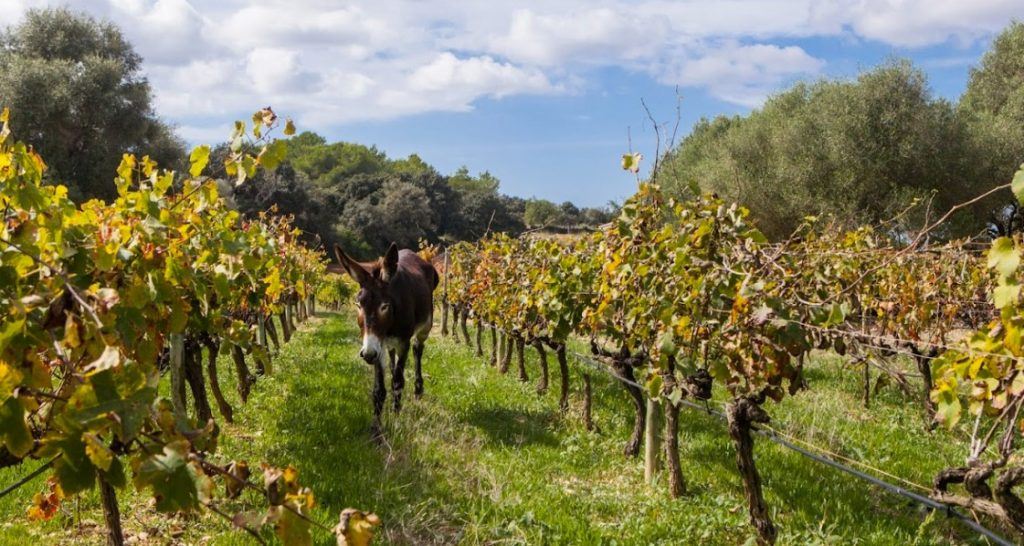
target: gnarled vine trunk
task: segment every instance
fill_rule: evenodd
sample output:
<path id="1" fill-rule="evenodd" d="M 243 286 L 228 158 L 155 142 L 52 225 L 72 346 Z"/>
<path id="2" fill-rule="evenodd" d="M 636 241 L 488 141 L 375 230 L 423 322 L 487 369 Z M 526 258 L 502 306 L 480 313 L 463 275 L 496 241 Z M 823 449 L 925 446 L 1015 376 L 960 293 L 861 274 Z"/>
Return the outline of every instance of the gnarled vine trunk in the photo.
<path id="1" fill-rule="evenodd" d="M 233 410 L 224 396 L 219 384 L 219 379 L 217 367 L 217 360 L 219 353 L 220 343 L 211 337 L 206 336 L 202 343 L 207 347 L 208 355 L 207 366 L 206 368 L 211 390 L 218 406 L 219 412 L 229 424 L 233 422 Z"/>
<path id="2" fill-rule="evenodd" d="M 231 354 L 235 365 L 237 376 L 237 390 L 242 401 L 246 403 L 252 385 L 255 381 L 255 377 L 250 372 L 245 361 L 244 353 L 240 347 L 236 345 L 232 345 Z"/>
<path id="3" fill-rule="evenodd" d="M 631 383 L 622 382 L 623 386 L 629 394 L 634 404 L 634 427 L 630 438 L 624 448 L 624 454 L 628 457 L 635 457 L 639 455 L 641 444 L 646 423 L 645 412 L 645 402 L 643 394 L 640 388 L 635 385 L 636 381 L 632 366 L 617 360 L 613 364 L 613 368 L 617 374 Z"/>
<path id="4" fill-rule="evenodd" d="M 749 398 L 744 397 L 733 400 L 726 408 L 729 432 L 736 449 L 737 466 L 743 482 L 751 523 L 756 529 L 762 543 L 773 545 L 778 534 L 770 516 L 769 511 L 763 496 L 760 477 L 755 464 L 753 453 L 753 439 L 751 434 L 752 424 L 769 422 L 769 417 L 757 403 Z"/>
<path id="5" fill-rule="evenodd" d="M 526 382 L 529 381 L 525 364 L 525 357 L 524 353 L 525 347 L 525 339 L 521 336 L 515 336 L 515 344 L 517 364 L 519 375 L 518 379 L 522 382 Z"/>
<path id="6" fill-rule="evenodd" d="M 569 408 L 569 392 L 570 388 L 569 377 L 569 372 L 566 354 L 566 348 L 564 344 L 559 344 L 556 349 L 556 357 L 559 365 L 560 379 L 560 389 L 559 408 L 562 413 L 566 413 Z"/>
<path id="7" fill-rule="evenodd" d="M 538 394 L 543 394 L 547 392 L 549 384 L 549 372 L 547 356 L 543 341 L 539 340 L 534 340 L 533 345 L 538 354 L 541 371 L 541 375 L 537 387 Z"/>

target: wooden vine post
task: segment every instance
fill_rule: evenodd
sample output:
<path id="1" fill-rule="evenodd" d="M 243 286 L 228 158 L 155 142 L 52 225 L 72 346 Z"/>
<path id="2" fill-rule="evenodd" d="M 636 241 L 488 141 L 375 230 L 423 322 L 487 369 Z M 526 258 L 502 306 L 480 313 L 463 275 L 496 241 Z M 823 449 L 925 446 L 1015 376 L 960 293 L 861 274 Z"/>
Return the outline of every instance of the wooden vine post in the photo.
<path id="1" fill-rule="evenodd" d="M 170 359 L 171 393 L 172 406 L 176 416 L 180 419 L 185 419 L 187 415 L 184 370 L 184 338 L 182 334 L 176 334 L 172 333 L 170 336 L 170 348 L 169 355 Z"/>
<path id="2" fill-rule="evenodd" d="M 648 395 L 646 403 L 646 423 L 644 434 L 644 480 L 649 485 L 654 485 L 660 466 L 661 441 L 660 432 L 661 413 L 659 401 L 654 397 Z"/>
<path id="3" fill-rule="evenodd" d="M 498 364 L 498 340 L 497 331 L 495 327 L 491 325 L 490 330 L 491 349 L 489 362 L 489 366 L 494 367 Z"/>
<path id="4" fill-rule="evenodd" d="M 449 281 L 449 252 L 446 248 L 444 255 L 444 271 L 443 284 L 442 311 L 442 323 L 441 336 L 447 336 L 449 332 L 448 330 L 449 300 L 448 279 Z"/>
<path id="5" fill-rule="evenodd" d="M 475 355 L 479 357 L 483 357 L 482 340 L 482 335 L 483 329 L 481 320 L 478 317 L 475 322 L 475 338 L 476 348 Z"/>

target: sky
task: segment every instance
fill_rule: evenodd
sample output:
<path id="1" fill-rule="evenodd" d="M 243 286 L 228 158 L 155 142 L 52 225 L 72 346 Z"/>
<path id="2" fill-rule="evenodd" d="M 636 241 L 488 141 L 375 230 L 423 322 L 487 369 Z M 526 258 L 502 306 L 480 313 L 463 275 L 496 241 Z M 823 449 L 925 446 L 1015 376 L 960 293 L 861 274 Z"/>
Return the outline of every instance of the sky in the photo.
<path id="1" fill-rule="evenodd" d="M 639 0 L 633 1 L 557 0 L 509 2 L 502 0 L 245 1 L 229 0 L 0 0 L 1 25 L 17 23 L 29 8 L 62 5 L 118 24 L 144 59 L 144 69 L 155 91 L 155 109 L 191 144 L 221 142 L 230 134 L 232 122 L 270 104 L 280 116 L 293 118 L 299 130 L 312 130 L 330 139 L 375 145 L 393 158 L 415 153 L 445 173 L 466 165 L 472 172 L 489 171 L 500 179 L 503 193 L 595 206 L 624 199 L 635 190 L 635 178 L 619 168 L 620 155 L 630 150 L 644 152 L 648 166 L 659 141 L 647 113 L 665 128 L 660 139 L 663 150 L 678 117 L 680 139 L 699 118 L 746 113 L 795 81 L 855 77 L 857 73 L 894 57 L 908 58 L 927 73 L 934 95 L 955 101 L 963 91 L 971 66 L 976 65 L 993 37 L 1013 19 L 1024 19 L 1024 0 Z"/>

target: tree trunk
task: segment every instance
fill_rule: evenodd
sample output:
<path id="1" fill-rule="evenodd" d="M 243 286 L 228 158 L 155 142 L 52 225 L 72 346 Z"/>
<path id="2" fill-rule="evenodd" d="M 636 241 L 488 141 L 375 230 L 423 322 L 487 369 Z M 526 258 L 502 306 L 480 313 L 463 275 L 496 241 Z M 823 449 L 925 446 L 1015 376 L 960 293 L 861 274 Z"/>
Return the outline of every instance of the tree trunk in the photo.
<path id="1" fill-rule="evenodd" d="M 107 542 L 108 546 L 124 546 L 124 539 L 121 524 L 120 513 L 115 490 L 104 477 L 101 471 L 98 479 L 102 506 L 107 529 Z"/>
<path id="2" fill-rule="evenodd" d="M 774 544 L 777 534 L 763 496 L 760 477 L 756 467 L 753 455 L 753 440 L 751 434 L 751 424 L 768 422 L 768 416 L 755 402 L 747 398 L 739 398 L 728 404 L 726 410 L 730 435 L 736 449 L 737 466 L 743 482 L 751 523 L 757 529 L 761 543 Z"/>
<path id="3" fill-rule="evenodd" d="M 525 342 L 524 338 L 520 336 L 516 336 L 515 341 L 517 364 L 519 375 L 518 379 L 522 382 L 528 382 L 529 380 L 525 364 L 525 357 L 524 352 L 525 346 Z"/>
<path id="4" fill-rule="evenodd" d="M 184 362 L 185 370 L 185 376 L 193 395 L 193 400 L 200 426 L 205 425 L 213 416 L 206 391 L 205 382 L 202 366 L 202 357 L 200 345 L 193 337 L 186 342 L 186 350 Z"/>
<path id="5" fill-rule="evenodd" d="M 547 392 L 549 385 L 549 370 L 548 366 L 547 353 L 544 347 L 544 343 L 540 340 L 535 340 L 533 345 L 538 354 L 541 371 L 541 376 L 537 386 L 537 394 L 543 394 Z"/>
<path id="6" fill-rule="evenodd" d="M 591 378 L 589 373 L 584 372 L 582 375 L 584 384 L 583 395 L 583 417 L 585 429 L 588 431 L 594 431 L 594 426 L 592 418 L 592 399 Z"/>
<path id="7" fill-rule="evenodd" d="M 646 422 L 645 415 L 645 402 L 641 389 L 635 385 L 627 383 L 622 383 L 632 399 L 634 406 L 634 427 L 630 438 L 624 448 L 624 454 L 628 457 L 634 457 L 638 456 Z M 632 367 L 624 363 L 616 362 L 613 366 L 616 373 L 634 384 L 636 381 Z"/>
<path id="8" fill-rule="evenodd" d="M 645 482 L 649 485 L 654 485 L 656 474 L 660 468 L 660 462 L 661 442 L 659 426 L 660 424 L 660 413 L 659 402 L 654 398 L 649 396 L 646 401 L 646 410 L 644 438 L 644 476 Z"/>
<path id="9" fill-rule="evenodd" d="M 207 373 L 211 389 L 218 406 L 219 412 L 228 424 L 233 422 L 233 409 L 227 401 L 220 387 L 217 366 L 217 360 L 219 353 L 220 343 L 213 339 L 207 339 L 205 344 L 208 350 Z"/>
<path id="10" fill-rule="evenodd" d="M 483 356 L 482 341 L 482 324 L 480 319 L 478 318 L 475 322 L 476 329 L 475 333 L 476 351 L 476 356 L 481 357 Z"/>
<path id="11" fill-rule="evenodd" d="M 569 389 L 570 391 L 569 374 L 565 343 L 558 345 L 556 349 L 556 357 L 559 365 L 560 377 L 560 391 L 559 408 L 562 413 L 566 413 L 569 408 Z"/>
<path id="12" fill-rule="evenodd" d="M 237 389 L 242 401 L 246 403 L 252 385 L 255 381 L 255 377 L 251 374 L 246 364 L 243 351 L 238 345 L 232 345 L 232 357 L 236 368 L 237 376 Z"/>

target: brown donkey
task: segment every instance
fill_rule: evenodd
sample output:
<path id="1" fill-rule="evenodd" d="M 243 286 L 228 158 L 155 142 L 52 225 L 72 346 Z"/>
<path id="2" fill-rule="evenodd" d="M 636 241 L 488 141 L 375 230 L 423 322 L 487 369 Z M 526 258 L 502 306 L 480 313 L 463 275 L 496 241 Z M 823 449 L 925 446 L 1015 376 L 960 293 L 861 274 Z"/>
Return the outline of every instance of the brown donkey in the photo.
<path id="1" fill-rule="evenodd" d="M 439 277 L 433 266 L 410 249 L 399 250 L 396 244 L 392 243 L 383 257 L 374 262 L 357 262 L 343 252 L 337 244 L 334 248 L 337 258 L 343 268 L 359 285 L 360 289 L 356 297 L 359 324 L 362 334 L 362 345 L 359 356 L 374 368 L 374 385 L 372 395 L 374 411 L 372 434 L 378 438 L 382 433 L 380 417 L 385 403 L 386 393 L 383 361 L 385 349 L 390 357 L 393 405 L 397 414 L 401 408 L 401 399 L 405 381 L 404 372 L 406 361 L 411 344 L 415 360 L 415 394 L 418 399 L 423 394 L 422 359 L 424 344 L 432 327 L 433 293 L 439 282 Z"/>

